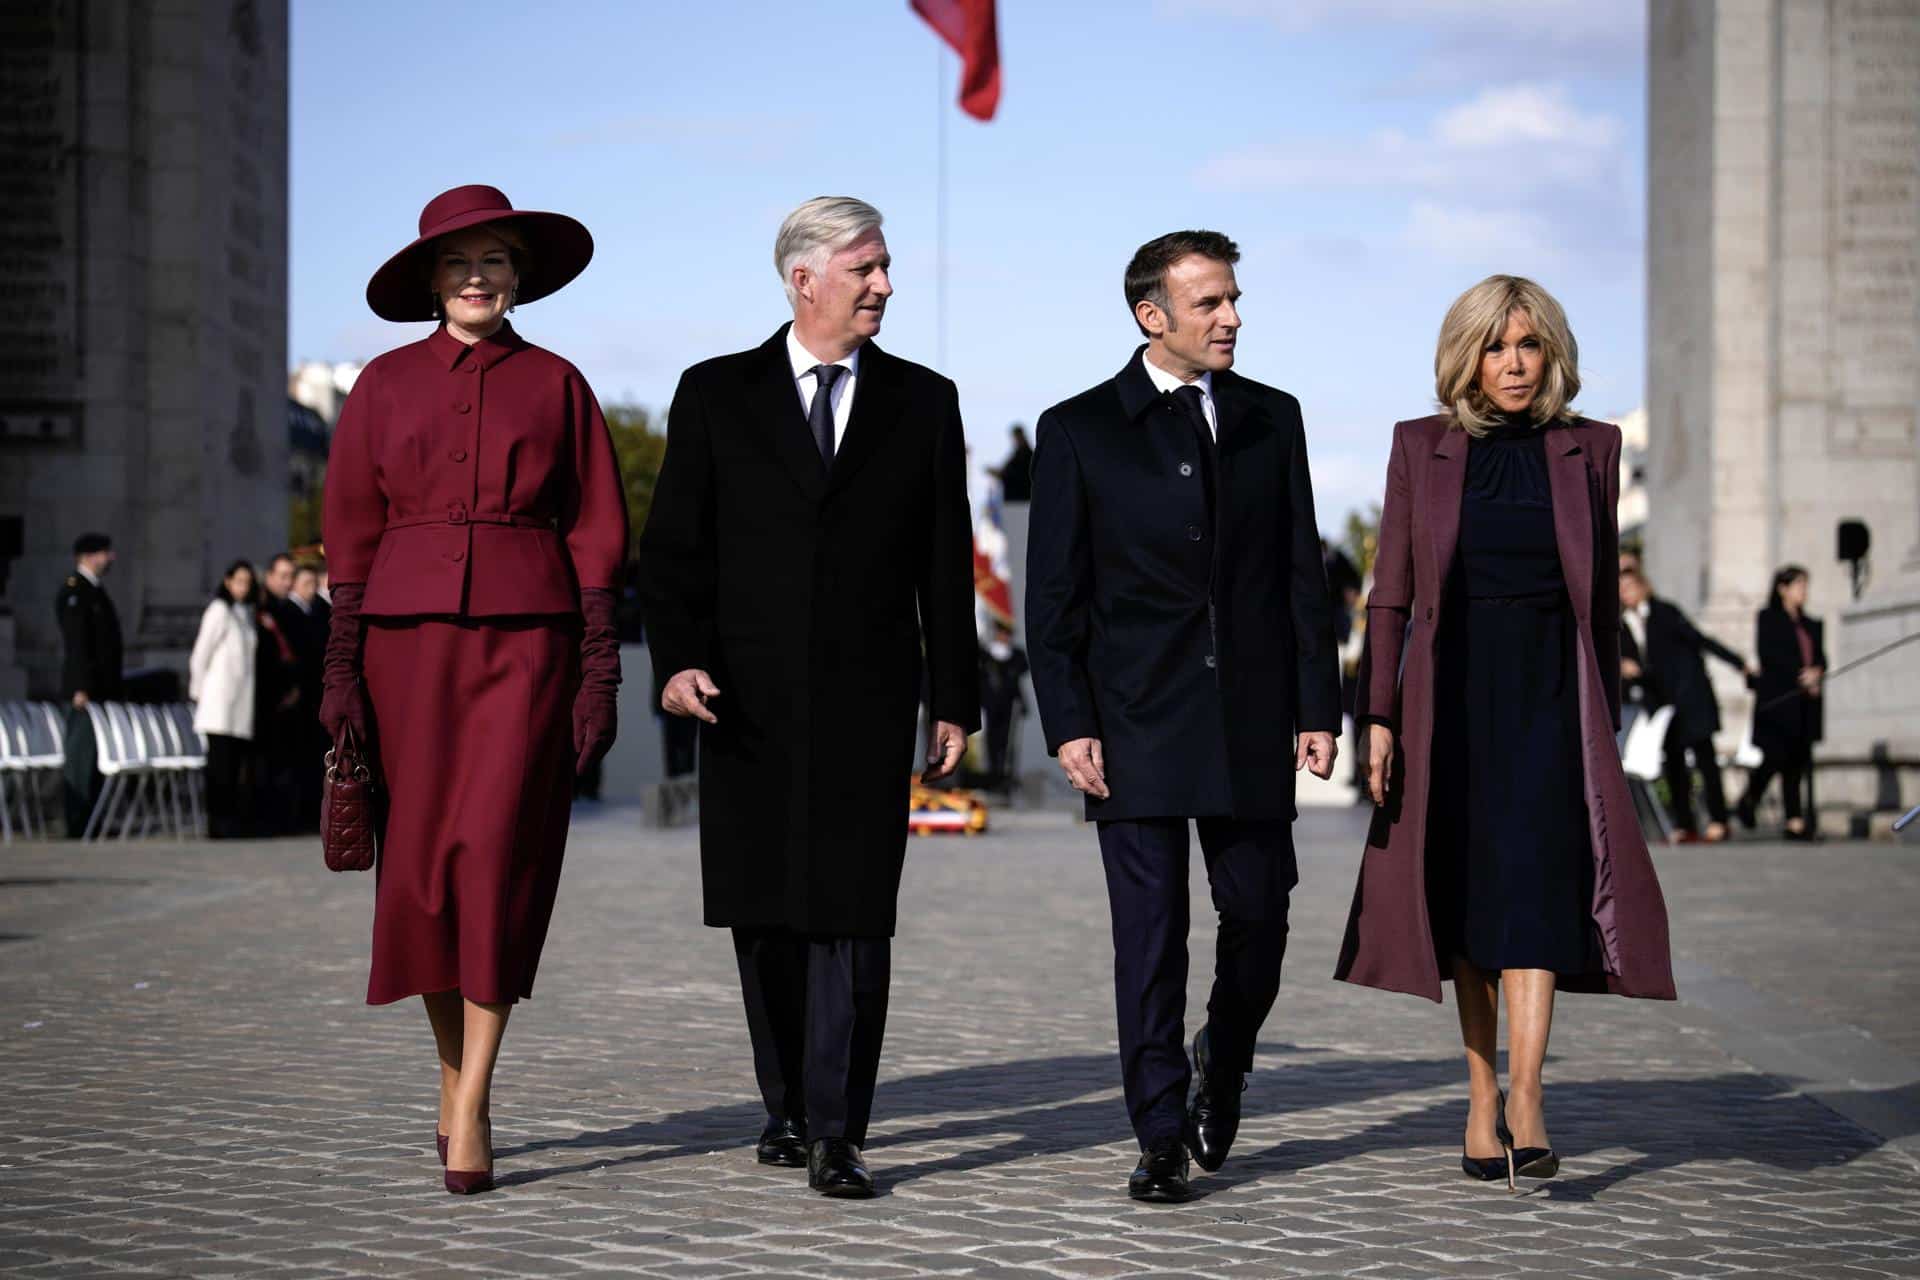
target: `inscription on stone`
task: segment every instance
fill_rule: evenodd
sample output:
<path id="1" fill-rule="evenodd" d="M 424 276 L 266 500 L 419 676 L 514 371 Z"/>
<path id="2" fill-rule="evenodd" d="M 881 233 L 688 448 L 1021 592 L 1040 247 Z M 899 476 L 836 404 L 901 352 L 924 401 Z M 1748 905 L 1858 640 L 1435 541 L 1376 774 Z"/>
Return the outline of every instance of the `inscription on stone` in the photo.
<path id="1" fill-rule="evenodd" d="M 78 126 L 81 89 L 76 30 L 78 0 L 27 5 L 0 5 L 0 100 L 7 108 L 0 120 L 0 414 L 8 422 L 0 440 L 59 438 L 72 432 L 71 408 L 80 371 L 79 277 L 80 201 Z M 63 402 L 69 406 L 64 414 L 51 411 Z"/>

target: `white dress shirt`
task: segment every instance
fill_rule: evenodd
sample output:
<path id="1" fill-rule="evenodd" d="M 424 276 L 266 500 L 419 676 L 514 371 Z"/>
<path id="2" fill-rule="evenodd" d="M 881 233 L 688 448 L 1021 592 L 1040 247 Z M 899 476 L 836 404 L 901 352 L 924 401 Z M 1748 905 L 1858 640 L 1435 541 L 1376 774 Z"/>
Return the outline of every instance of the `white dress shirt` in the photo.
<path id="1" fill-rule="evenodd" d="M 96 587 L 102 586 L 101 580 L 96 574 L 84 566 L 76 565 L 76 572 L 90 583 Z"/>
<path id="2" fill-rule="evenodd" d="M 860 351 L 858 347 L 846 357 L 836 361 L 823 360 L 808 352 L 790 326 L 786 338 L 796 389 L 800 399 L 803 419 L 809 414 L 819 380 L 811 371 L 818 364 L 837 364 L 849 370 L 835 382 L 831 391 L 833 412 L 835 451 L 837 455 L 848 425 L 858 371 Z"/>
<path id="3" fill-rule="evenodd" d="M 1161 368 L 1150 359 L 1143 355 L 1143 365 L 1150 379 L 1160 392 L 1169 393 L 1183 386 L 1189 385 L 1198 386 L 1202 393 L 1202 409 L 1210 431 L 1217 440 L 1218 428 L 1217 412 L 1212 389 L 1210 372 L 1203 373 L 1194 383 L 1185 383 L 1175 375 Z"/>
<path id="4" fill-rule="evenodd" d="M 1633 639 L 1644 667 L 1647 656 L 1646 643 L 1646 621 L 1650 613 L 1650 602 L 1644 601 L 1637 606 L 1623 609 L 1622 619 Z"/>

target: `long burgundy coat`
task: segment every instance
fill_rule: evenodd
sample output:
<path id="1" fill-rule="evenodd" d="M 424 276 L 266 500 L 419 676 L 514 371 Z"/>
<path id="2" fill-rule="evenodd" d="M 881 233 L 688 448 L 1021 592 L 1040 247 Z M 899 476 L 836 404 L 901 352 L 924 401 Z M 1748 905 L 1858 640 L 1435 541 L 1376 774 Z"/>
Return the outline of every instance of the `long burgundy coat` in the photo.
<path id="1" fill-rule="evenodd" d="M 1439 415 L 1395 425 L 1356 703 L 1356 724 L 1371 714 L 1390 720 L 1396 734 L 1396 756 L 1388 801 L 1375 809 L 1335 978 L 1441 1000 L 1442 958 L 1433 935 L 1426 891 L 1426 839 L 1440 613 L 1457 546 L 1469 437 Z M 1548 437 L 1546 448 L 1558 549 L 1577 625 L 1580 727 L 1594 868 L 1593 918 L 1598 925 L 1605 975 L 1559 977 L 1560 989 L 1674 999 L 1665 905 L 1623 773 L 1614 737 L 1619 722 L 1618 479 L 1621 434 L 1614 425 L 1579 419 Z"/>

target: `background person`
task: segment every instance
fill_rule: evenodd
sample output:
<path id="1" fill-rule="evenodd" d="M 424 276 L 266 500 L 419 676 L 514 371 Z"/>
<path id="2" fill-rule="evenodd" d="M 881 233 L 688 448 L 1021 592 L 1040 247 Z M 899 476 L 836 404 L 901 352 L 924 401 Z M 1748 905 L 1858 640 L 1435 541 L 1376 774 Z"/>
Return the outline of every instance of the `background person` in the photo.
<path id="1" fill-rule="evenodd" d="M 238 559 L 230 564 L 203 613 L 189 662 L 189 695 L 194 703 L 194 727 L 208 743 L 205 779 L 208 835 L 215 839 L 248 837 L 256 834 L 255 804 L 258 761 L 255 747 L 257 662 L 261 635 L 257 620 L 257 589 L 254 569 L 248 561 Z"/>
<path id="2" fill-rule="evenodd" d="M 1677 606 L 1653 595 L 1642 571 L 1631 566 L 1618 572 L 1622 616 L 1622 676 L 1643 689 L 1643 702 L 1652 708 L 1671 705 L 1676 709 L 1663 743 L 1665 777 L 1669 795 L 1669 809 L 1678 838 L 1683 842 L 1699 838 L 1718 843 L 1726 838 L 1728 811 L 1712 736 L 1721 728 L 1719 706 L 1702 656 L 1709 653 L 1752 677 L 1758 670 L 1728 647 L 1698 630 Z M 1698 826 L 1692 799 L 1693 769 L 1687 764 L 1690 751 L 1700 775 L 1702 796 L 1709 820 L 1703 831 Z"/>
<path id="3" fill-rule="evenodd" d="M 123 640 L 118 614 L 103 583 L 116 558 L 108 535 L 89 531 L 78 536 L 73 545 L 75 569 L 65 580 L 53 604 L 62 640 L 61 695 L 68 705 L 64 743 L 63 794 L 67 837 L 80 838 L 101 792 L 102 778 L 97 769 L 97 746 L 87 705 L 119 699 L 122 688 Z"/>
<path id="4" fill-rule="evenodd" d="M 276 553 L 261 576 L 256 617 L 261 639 L 257 650 L 255 732 L 256 814 L 261 834 L 276 835 L 298 830 L 298 790 L 309 738 L 302 721 L 317 715 L 317 703 L 304 703 L 297 644 L 305 620 L 289 598 L 296 576 L 296 564 L 290 553 Z"/>
<path id="5" fill-rule="evenodd" d="M 1776 775 L 1781 779 L 1785 838 L 1793 840 L 1811 839 L 1813 814 L 1805 799 L 1811 782 L 1812 748 L 1823 737 L 1823 680 L 1827 664 L 1823 622 L 1804 613 L 1810 581 L 1806 568 L 1791 563 L 1775 572 L 1768 604 L 1756 615 L 1756 648 L 1759 670 L 1754 682 L 1753 740 L 1764 756 L 1761 765 L 1751 772 L 1739 809 L 1740 820 L 1749 830 L 1755 825 L 1757 804 Z"/>
<path id="6" fill-rule="evenodd" d="M 1542 1076 L 1557 989 L 1673 999 L 1666 910 L 1613 740 L 1619 713 L 1619 586 L 1603 569 L 1616 563 L 1620 429 L 1579 417 L 1569 408 L 1580 387 L 1577 347 L 1560 304 L 1531 280 L 1496 274 L 1463 293 L 1444 317 L 1434 364 L 1441 413 L 1394 427 L 1359 695 L 1359 721 L 1369 724 L 1369 789 L 1376 808 L 1336 977 L 1440 1000 L 1442 980 L 1453 978 L 1471 1090 L 1461 1167 L 1473 1178 L 1549 1177 L 1559 1168 L 1546 1131 Z M 1499 999 L 1507 1000 L 1509 1095 L 1501 1095 L 1496 1068 Z M 1596 915 L 1595 883 L 1605 884 L 1604 916 Z"/>
<path id="7" fill-rule="evenodd" d="M 610 436 L 592 389 L 571 363 L 522 339 L 505 319 L 512 306 L 556 292 L 587 266 L 594 245 L 586 227 L 564 215 L 516 210 L 497 188 L 470 184 L 437 195 L 420 214 L 419 236 L 374 273 L 366 297 L 375 314 L 395 322 L 440 321 L 430 336 L 379 356 L 361 372 L 336 427 L 323 502 L 333 608 L 321 719 L 331 737 L 350 723 L 362 741 L 374 740 L 389 811 L 376 884 L 369 1004 L 422 996 L 440 1059 L 439 1129 L 447 1190 L 458 1195 L 493 1189 L 490 1085 L 512 1004 L 531 995 L 557 892 L 577 773 L 605 754 L 614 739 L 619 660 L 612 590 L 628 543 L 624 495 Z"/>

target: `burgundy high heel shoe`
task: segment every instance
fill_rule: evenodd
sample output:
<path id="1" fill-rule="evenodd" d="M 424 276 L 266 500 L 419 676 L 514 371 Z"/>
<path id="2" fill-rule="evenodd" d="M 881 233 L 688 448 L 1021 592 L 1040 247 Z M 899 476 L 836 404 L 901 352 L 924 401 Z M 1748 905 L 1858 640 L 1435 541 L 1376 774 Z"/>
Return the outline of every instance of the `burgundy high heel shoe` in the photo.
<path id="1" fill-rule="evenodd" d="M 449 1139 L 448 1135 L 436 1132 L 436 1144 L 439 1161 L 444 1168 L 447 1164 Z"/>
<path id="2" fill-rule="evenodd" d="M 442 1176 L 447 1193 L 458 1195 L 470 1195 L 492 1191 L 496 1186 L 491 1168 L 479 1171 L 464 1171 L 447 1168 Z M 484 1122 L 489 1150 L 489 1164 L 491 1164 L 491 1139 L 490 1122 Z"/>

